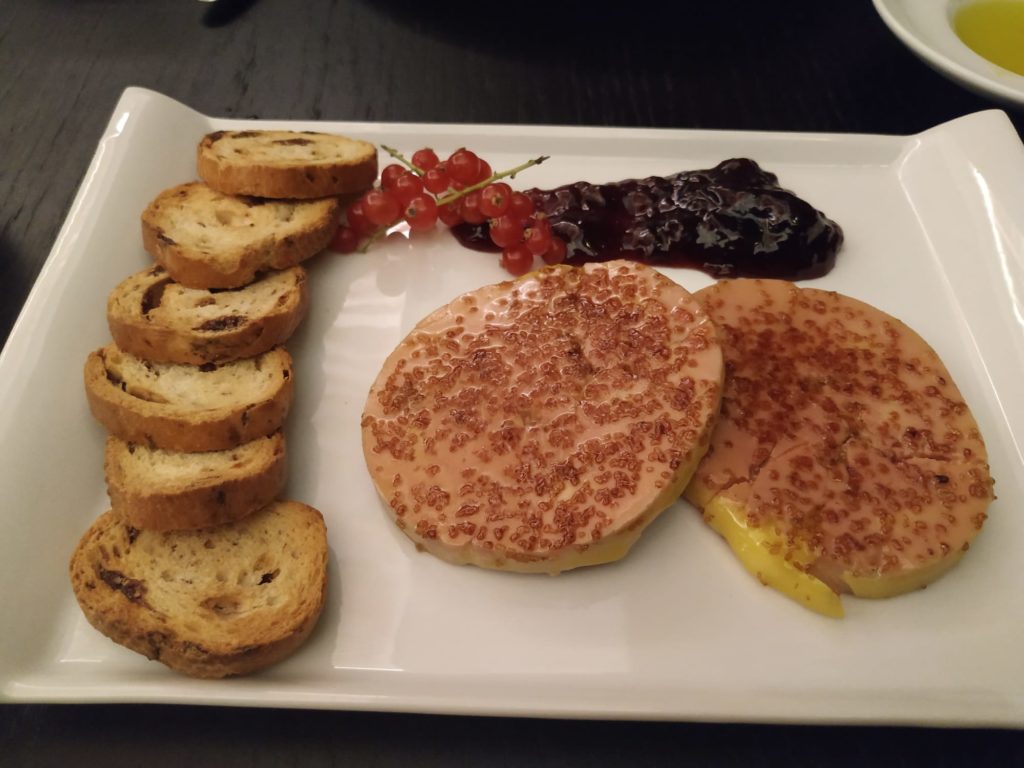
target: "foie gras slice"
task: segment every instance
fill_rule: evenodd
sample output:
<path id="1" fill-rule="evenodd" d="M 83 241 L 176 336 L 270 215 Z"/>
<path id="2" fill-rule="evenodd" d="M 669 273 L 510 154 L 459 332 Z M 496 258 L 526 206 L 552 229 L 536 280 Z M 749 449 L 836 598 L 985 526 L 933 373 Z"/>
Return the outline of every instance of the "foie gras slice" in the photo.
<path id="1" fill-rule="evenodd" d="M 395 522 L 418 546 L 447 561 L 511 571 L 552 573 L 621 559 L 651 521 L 677 499 L 705 452 L 720 403 L 724 367 L 715 328 L 692 294 L 651 268 L 623 260 L 577 267 L 550 267 L 460 296 L 423 319 L 387 358 L 368 396 L 362 422 L 364 454 L 370 473 Z"/>
<path id="2" fill-rule="evenodd" d="M 725 538 L 749 571 L 765 583 L 821 614 L 842 616 L 840 593 L 883 598 L 923 587 L 955 565 L 983 525 L 993 493 L 984 442 L 971 412 L 939 357 L 917 333 L 896 319 L 864 303 L 842 295 L 780 281 L 736 279 L 721 282 L 695 293 L 719 329 L 727 371 L 721 413 L 709 450 L 684 495 L 703 511 L 704 519 Z"/>

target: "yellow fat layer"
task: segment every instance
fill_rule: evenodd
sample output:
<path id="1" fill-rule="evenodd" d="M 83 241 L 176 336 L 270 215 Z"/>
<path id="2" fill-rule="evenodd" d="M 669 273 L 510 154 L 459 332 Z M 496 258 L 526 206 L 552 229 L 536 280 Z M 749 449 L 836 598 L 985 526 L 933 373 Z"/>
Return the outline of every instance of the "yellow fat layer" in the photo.
<path id="1" fill-rule="evenodd" d="M 744 503 L 719 495 L 705 503 L 703 515 L 710 527 L 723 537 L 748 571 L 765 585 L 775 589 L 804 607 L 823 615 L 842 619 L 844 612 L 839 595 L 817 578 L 801 570 L 783 556 L 772 551 L 781 552 L 784 544 L 773 531 L 748 526 Z M 856 594 L 861 593 L 851 584 Z"/>

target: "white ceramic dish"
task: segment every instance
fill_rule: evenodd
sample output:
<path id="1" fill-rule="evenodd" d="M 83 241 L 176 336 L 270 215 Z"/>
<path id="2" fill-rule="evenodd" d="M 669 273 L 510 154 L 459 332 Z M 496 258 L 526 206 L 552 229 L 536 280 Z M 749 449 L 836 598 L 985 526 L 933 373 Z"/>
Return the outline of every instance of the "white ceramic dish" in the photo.
<path id="1" fill-rule="evenodd" d="M 1024 105 L 1024 77 L 998 66 L 973 51 L 953 31 L 952 18 L 958 8 L 973 0 L 873 0 L 875 8 L 886 25 L 911 51 L 941 74 L 977 93 L 1013 104 Z"/>
<path id="2" fill-rule="evenodd" d="M 328 522 L 331 549 L 329 606 L 309 643 L 289 661 L 252 678 L 214 682 L 190 681 L 111 643 L 87 625 L 67 584 L 66 560 L 80 534 L 107 507 L 102 476 L 102 430 L 89 417 L 79 374 L 88 350 L 108 342 L 104 299 L 119 280 L 149 263 L 140 243 L 138 213 L 160 189 L 194 177 L 194 144 L 206 131 L 254 123 L 208 118 L 153 92 L 129 88 L 118 105 L 56 244 L 0 358 L 0 485 L 5 490 L 0 526 L 0 689 L 5 700 L 60 702 L 160 702 L 550 716 L 716 720 L 1024 725 L 1024 602 L 1018 554 L 1024 541 L 1022 446 L 1024 411 L 1024 149 L 1005 115 L 996 111 L 969 116 L 911 137 L 445 125 L 323 124 L 318 126 L 405 148 L 472 146 L 501 168 L 542 152 L 553 157 L 518 183 L 548 185 L 585 177 L 597 181 L 700 167 L 737 155 L 752 156 L 845 227 L 847 241 L 835 271 L 813 284 L 857 296 L 901 317 L 933 343 L 954 374 L 987 436 L 999 498 L 972 552 L 954 572 L 925 591 L 883 602 L 847 600 L 847 619 L 836 622 L 810 613 L 754 581 L 685 502 L 665 512 L 623 562 L 550 578 L 511 575 L 454 567 L 420 553 L 388 522 L 362 462 L 358 424 L 366 391 L 386 353 L 421 316 L 459 293 L 506 277 L 493 257 L 463 250 L 443 231 L 412 242 L 398 234 L 363 256 L 322 255 L 311 263 L 312 310 L 291 347 L 297 362 L 296 406 L 289 420 L 291 496 L 320 507 Z M 691 290 L 710 282 L 697 271 L 665 270 Z"/>

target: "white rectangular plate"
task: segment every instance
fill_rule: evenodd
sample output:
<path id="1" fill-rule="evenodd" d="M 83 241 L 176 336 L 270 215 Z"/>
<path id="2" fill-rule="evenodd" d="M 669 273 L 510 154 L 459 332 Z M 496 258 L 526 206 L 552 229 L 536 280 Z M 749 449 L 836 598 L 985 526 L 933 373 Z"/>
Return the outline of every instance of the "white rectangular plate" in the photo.
<path id="1" fill-rule="evenodd" d="M 1005 115 L 992 111 L 963 118 L 911 137 L 499 126 L 261 123 L 208 118 L 155 93 L 130 88 L 119 103 L 59 237 L 0 359 L 0 482 L 4 500 L 0 523 L 0 689 L 7 701 L 162 702 L 544 716 L 764 721 L 1024 725 L 1024 592 L 1019 562 L 1024 533 L 1021 445 L 1024 420 L 1024 149 Z M 65 565 L 77 539 L 106 506 L 102 464 L 103 431 L 89 416 L 80 374 L 88 351 L 109 342 L 104 301 L 117 282 L 150 263 L 141 245 L 138 214 L 161 189 L 194 178 L 194 145 L 209 130 L 255 126 L 332 130 L 409 150 L 429 145 L 443 153 L 468 145 L 502 168 L 544 152 L 553 158 L 516 182 L 544 186 L 582 179 L 601 181 L 710 166 L 729 156 L 751 156 L 844 227 L 847 239 L 835 271 L 811 284 L 863 299 L 905 321 L 933 344 L 952 372 L 986 435 L 999 497 L 983 532 L 960 567 L 925 591 L 885 601 L 846 600 L 845 620 L 822 619 L 755 582 L 688 504 L 680 502 L 658 519 L 623 562 L 549 578 L 454 567 L 419 552 L 387 519 L 361 458 L 359 420 L 366 392 L 386 354 L 423 315 L 464 291 L 507 278 L 493 256 L 463 250 L 444 231 L 411 240 L 396 234 L 364 255 L 322 255 L 311 261 L 312 311 L 290 346 L 296 361 L 296 402 L 288 424 L 291 478 L 287 494 L 324 511 L 331 547 L 328 607 L 309 643 L 287 662 L 248 679 L 208 682 L 186 679 L 106 640 L 85 623 L 69 587 Z M 666 273 L 692 291 L 711 282 L 697 271 L 666 269 Z"/>

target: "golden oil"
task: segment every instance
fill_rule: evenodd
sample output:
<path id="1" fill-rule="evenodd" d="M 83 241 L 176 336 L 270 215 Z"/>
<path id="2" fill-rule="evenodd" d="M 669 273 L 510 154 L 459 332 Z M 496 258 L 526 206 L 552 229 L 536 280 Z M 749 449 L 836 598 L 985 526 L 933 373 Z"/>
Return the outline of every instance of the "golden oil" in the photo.
<path id="1" fill-rule="evenodd" d="M 982 57 L 1009 71 L 1024 75 L 1024 0 L 976 0 L 965 4 L 956 11 L 953 18 L 954 31 L 963 42 Z"/>

